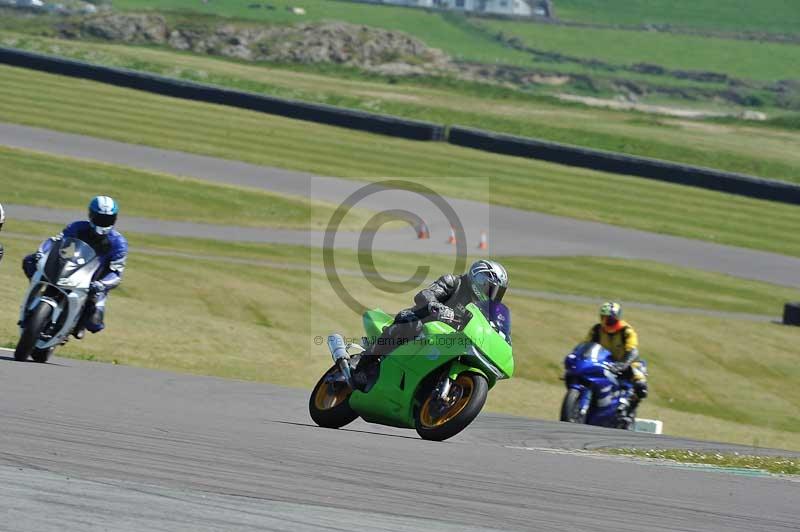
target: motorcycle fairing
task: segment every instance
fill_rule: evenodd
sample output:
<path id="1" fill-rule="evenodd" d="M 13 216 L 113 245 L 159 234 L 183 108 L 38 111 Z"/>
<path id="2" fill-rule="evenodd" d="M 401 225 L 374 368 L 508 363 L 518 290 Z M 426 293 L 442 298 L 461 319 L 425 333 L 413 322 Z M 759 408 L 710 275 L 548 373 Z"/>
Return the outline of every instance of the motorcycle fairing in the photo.
<path id="1" fill-rule="evenodd" d="M 415 427 L 414 411 L 417 406 L 415 399 L 423 382 L 429 375 L 440 376 L 445 369 L 451 378 L 465 372 L 474 372 L 485 376 L 491 388 L 498 378 L 493 371 L 487 371 L 486 363 L 500 367 L 501 379 L 513 374 L 513 359 L 511 355 L 511 346 L 494 330 L 478 308 L 471 304 L 466 307 L 473 316 L 461 332 L 448 325 L 437 321 L 425 323 L 422 336 L 415 341 L 397 347 L 381 362 L 378 380 L 368 392 L 354 391 L 350 397 L 350 405 L 365 421 L 405 428 Z M 370 335 L 391 323 L 391 317 L 379 311 L 368 311 L 364 317 L 365 328 Z M 478 350 L 483 361 L 470 352 L 473 348 Z M 492 353 L 491 359 L 483 353 Z"/>
<path id="2" fill-rule="evenodd" d="M 20 312 L 20 323 L 24 323 L 27 313 L 34 309 L 43 300 L 54 308 L 50 319 L 53 324 L 61 323 L 59 330 L 47 341 L 39 339 L 36 343 L 36 349 L 46 349 L 60 344 L 71 332 L 80 317 L 88 296 L 88 291 L 94 276 L 100 266 L 100 262 L 94 250 L 87 244 L 79 239 L 66 237 L 54 245 L 48 246 L 37 265 L 37 269 L 32 278 Z M 61 304 L 52 297 L 44 294 L 47 289 L 55 289 L 63 295 L 65 304 Z M 61 317 L 66 311 L 66 317 Z"/>
<path id="3" fill-rule="evenodd" d="M 615 426 L 617 422 L 620 400 L 629 396 L 631 392 L 631 385 L 626 381 L 620 379 L 604 366 L 612 360 L 611 353 L 598 344 L 594 343 L 585 343 L 577 346 L 565 359 L 565 377 L 567 388 L 576 389 L 581 393 L 579 401 L 581 408 L 587 412 L 586 424 L 602 426 Z"/>

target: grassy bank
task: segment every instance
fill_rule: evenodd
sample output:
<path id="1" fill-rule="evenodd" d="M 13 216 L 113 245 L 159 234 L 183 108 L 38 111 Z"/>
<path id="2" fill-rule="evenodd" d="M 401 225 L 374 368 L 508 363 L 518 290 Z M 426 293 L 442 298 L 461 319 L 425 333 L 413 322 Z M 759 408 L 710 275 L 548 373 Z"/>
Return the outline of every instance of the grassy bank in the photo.
<path id="1" fill-rule="evenodd" d="M 734 31 L 752 31 L 797 33 L 800 26 L 800 12 L 795 4 L 789 0 L 761 0 L 755 3 L 746 0 L 557 0 L 557 13 L 560 19 L 590 23 L 640 25 L 645 24 L 668 24 L 681 27 Z"/>
<path id="2" fill-rule="evenodd" d="M 353 335 L 360 334 L 360 318 L 344 310 L 308 249 L 276 246 L 240 245 L 129 235 L 132 249 L 124 285 L 111 296 L 107 332 L 70 343 L 61 351 L 64 355 L 125 364 L 278 383 L 309 388 L 330 361 L 323 347 L 314 345 L 313 338 L 337 330 Z M 767 324 L 628 309 L 628 317 L 640 333 L 643 353 L 650 363 L 652 396 L 643 406 L 641 416 L 663 419 L 670 434 L 800 450 L 800 438 L 793 414 L 800 405 L 800 392 L 789 384 L 800 378 L 793 351 L 800 329 Z M 596 305 L 549 301 L 514 294 L 512 289 L 507 300 L 514 313 L 514 343 L 518 374 L 491 393 L 489 409 L 554 420 L 564 391 L 558 379 L 564 354 L 577 343 L 596 317 Z M 17 224 L 13 236 L 3 233 L 7 256 L 0 267 L 0 297 L 10 303 L 0 308 L 0 342 L 13 346 L 17 306 L 26 285 L 16 264 L 40 237 L 58 228 L 42 224 Z M 689 288 L 718 308 L 733 308 L 717 299 L 716 289 L 687 286 L 688 271 L 658 279 L 670 296 L 663 300 L 678 304 Z M 347 278 L 348 286 L 361 298 L 391 311 L 406 306 L 411 294 L 386 295 L 358 276 Z M 522 276 L 520 270 L 547 273 L 540 260 L 528 264 L 522 259 L 508 259 L 509 269 L 518 286 L 551 288 L 545 274 L 536 285 Z M 590 286 L 596 265 L 586 259 L 572 260 L 583 266 L 570 274 L 577 286 Z M 646 300 L 650 289 L 644 284 L 624 290 L 631 299 Z M 393 261 L 385 256 L 387 271 L 408 272 L 404 264 Z M 718 275 L 717 284 L 736 290 L 735 282 Z M 635 278 L 642 265 L 629 262 L 630 275 Z M 755 299 L 744 306 L 763 308 Z M 745 290 L 738 297 L 750 299 Z"/>
<path id="3" fill-rule="evenodd" d="M 269 2 L 275 9 L 254 9 L 249 7 L 252 3 L 245 0 L 229 0 L 223 3 L 200 4 L 189 0 L 120 0 L 114 2 L 115 9 L 136 11 L 147 10 L 176 13 L 191 13 L 270 23 L 285 24 L 336 20 L 376 27 L 403 31 L 419 38 L 429 46 L 442 49 L 452 53 L 454 57 L 481 62 L 525 65 L 533 62 L 528 54 L 513 51 L 492 40 L 482 36 L 467 25 L 452 22 L 452 14 L 390 6 L 377 6 L 352 2 L 338 2 L 327 0 L 304 0 L 303 4 L 306 14 L 298 17 L 289 10 L 298 4 L 289 0 L 277 0 Z"/>
<path id="4" fill-rule="evenodd" d="M 479 63 L 519 66 L 541 73 L 571 75 L 569 80 L 554 85 L 538 82 L 538 90 L 549 92 L 583 92 L 597 96 L 629 96 L 650 104 L 665 98 L 678 105 L 700 104 L 712 109 L 721 100 L 732 104 L 763 109 L 797 109 L 800 104 L 796 91 L 789 84 L 777 91 L 767 88 L 768 83 L 797 77 L 785 70 L 785 65 L 795 63 L 800 49 L 798 45 L 739 40 L 731 36 L 732 30 L 724 21 L 717 27 L 719 1 L 709 0 L 702 7 L 676 8 L 676 16 L 694 20 L 693 14 L 707 13 L 706 25 L 693 35 L 647 31 L 652 15 L 664 12 L 664 5 L 638 5 L 631 8 L 619 3 L 591 7 L 602 13 L 612 13 L 613 23 L 605 28 L 583 28 L 538 23 L 527 20 L 514 21 L 465 16 L 459 13 L 405 9 L 392 6 L 322 0 L 309 0 L 303 3 L 306 14 L 298 16 L 291 13 L 292 2 L 285 0 L 269 5 L 278 9 L 254 8 L 249 2 L 234 0 L 223 5 L 209 4 L 201 5 L 183 0 L 156 3 L 152 0 L 125 0 L 117 7 L 124 10 L 151 10 L 161 12 L 175 21 L 194 26 L 205 26 L 219 20 L 236 20 L 244 23 L 279 24 L 325 21 L 344 21 L 406 32 L 458 59 Z M 700 71 L 724 74 L 740 81 L 730 83 L 718 77 L 694 78 L 674 72 L 623 69 L 619 66 L 645 63 L 671 71 Z M 736 13 L 742 22 L 763 19 L 764 11 L 762 6 L 741 1 L 732 10 L 729 2 L 721 8 L 723 13 Z M 641 28 L 636 31 L 619 29 L 620 20 L 630 20 L 626 24 Z M 555 57 L 520 49 L 520 43 L 534 50 L 555 53 Z M 788 14 L 788 5 L 782 2 L 774 11 Z M 777 24 L 767 32 L 780 32 Z M 774 22 L 779 19 L 772 13 L 768 19 Z"/>
<path id="5" fill-rule="evenodd" d="M 614 65 L 632 65 L 638 63 L 647 63 L 675 70 L 709 71 L 726 74 L 736 78 L 771 81 L 794 76 L 786 70 L 786 65 L 800 62 L 800 45 L 749 41 L 654 32 L 569 27 L 498 20 L 475 22 L 495 33 L 516 37 L 525 45 L 533 49 L 576 57 L 596 59 Z"/>
<path id="6" fill-rule="evenodd" d="M 26 49 L 71 57 L 92 62 L 144 71 L 282 97 L 329 104 L 448 124 L 457 124 L 568 143 L 793 181 L 800 181 L 800 132 L 738 122 L 722 124 L 675 118 L 659 118 L 638 113 L 586 108 L 582 106 L 557 103 L 553 98 L 478 83 L 460 85 L 454 81 L 438 80 L 440 86 L 407 80 L 401 83 L 387 77 L 358 75 L 355 71 L 332 68 L 328 74 L 296 71 L 286 67 L 256 65 L 153 48 L 78 42 L 0 33 L 0 41 Z"/>
<path id="7" fill-rule="evenodd" d="M 800 256 L 799 210 L 795 207 L 629 177 L 601 173 L 464 149 L 440 143 L 422 143 L 378 136 L 213 105 L 173 99 L 105 85 L 0 66 L 0 120 L 255 163 L 362 180 L 378 177 L 400 177 L 427 183 L 446 195 L 653 231 Z M 486 188 L 471 186 L 474 178 L 491 184 L 491 197 L 481 192 Z"/>
<path id="8" fill-rule="evenodd" d="M 420 9 L 406 9 L 397 7 L 368 5 L 354 2 L 322 0 L 304 0 L 301 5 L 306 11 L 305 15 L 299 16 L 286 9 L 299 4 L 286 0 L 274 0 L 270 2 L 275 10 L 251 8 L 252 3 L 247 0 L 228 0 L 223 3 L 198 3 L 190 0 L 115 0 L 114 5 L 117 9 L 130 10 L 146 9 L 195 13 L 275 23 L 294 23 L 303 21 L 338 20 L 405 31 L 426 41 L 429 45 L 445 49 L 464 50 L 464 56 L 471 58 L 476 54 L 494 53 L 496 57 L 506 57 L 499 51 L 491 48 L 467 31 L 457 31 L 461 25 L 452 23 L 447 13 L 426 12 Z M 734 32 L 751 31 L 797 33 L 800 26 L 800 14 L 790 0 L 765 0 L 755 3 L 744 0 L 682 0 L 678 2 L 667 0 L 560 0 L 555 3 L 556 14 L 560 20 L 599 24 L 641 26 L 648 24 L 669 24 L 678 27 Z"/>

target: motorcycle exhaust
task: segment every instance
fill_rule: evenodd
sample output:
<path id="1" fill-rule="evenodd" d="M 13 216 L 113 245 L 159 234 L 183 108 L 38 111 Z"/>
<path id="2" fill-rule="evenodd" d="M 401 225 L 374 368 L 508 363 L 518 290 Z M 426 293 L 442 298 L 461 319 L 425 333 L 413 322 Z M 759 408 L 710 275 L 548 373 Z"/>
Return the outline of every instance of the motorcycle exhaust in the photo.
<path id="1" fill-rule="evenodd" d="M 349 355 L 346 348 L 346 344 L 343 337 L 339 334 L 332 334 L 328 336 L 327 344 L 332 356 L 334 362 L 340 369 L 346 378 L 352 388 L 352 383 L 351 370 L 349 362 Z"/>

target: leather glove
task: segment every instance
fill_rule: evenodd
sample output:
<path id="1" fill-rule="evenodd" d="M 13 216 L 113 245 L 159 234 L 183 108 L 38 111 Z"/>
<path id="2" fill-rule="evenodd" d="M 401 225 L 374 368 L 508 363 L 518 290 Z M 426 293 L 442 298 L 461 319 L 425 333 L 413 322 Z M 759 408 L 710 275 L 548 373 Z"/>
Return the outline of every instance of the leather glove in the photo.
<path id="1" fill-rule="evenodd" d="M 90 286 L 89 292 L 94 295 L 95 294 L 102 293 L 106 291 L 106 287 L 105 284 L 100 281 L 93 281 Z"/>
<path id="2" fill-rule="evenodd" d="M 400 311 L 395 317 L 394 323 L 409 323 L 414 322 L 419 320 L 419 318 L 415 312 L 411 310 L 405 309 L 407 310 Z"/>
<path id="3" fill-rule="evenodd" d="M 429 304 L 429 310 L 430 314 L 438 320 L 444 322 L 448 322 L 454 320 L 455 314 L 453 310 L 445 305 L 437 302 Z"/>

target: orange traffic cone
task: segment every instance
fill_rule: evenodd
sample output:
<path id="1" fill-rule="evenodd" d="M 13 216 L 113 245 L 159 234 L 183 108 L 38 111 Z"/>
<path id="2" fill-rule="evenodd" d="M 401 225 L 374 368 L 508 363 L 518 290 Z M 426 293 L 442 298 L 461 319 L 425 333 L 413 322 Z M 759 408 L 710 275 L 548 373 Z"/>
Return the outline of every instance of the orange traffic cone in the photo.
<path id="1" fill-rule="evenodd" d="M 430 237 L 430 232 L 427 225 L 424 221 L 421 221 L 421 222 L 418 227 L 417 231 L 417 235 L 418 239 L 429 239 Z"/>
<path id="2" fill-rule="evenodd" d="M 479 244 L 478 249 L 484 250 L 488 249 L 488 239 L 487 234 L 485 231 L 481 231 L 480 241 Z"/>
<path id="3" fill-rule="evenodd" d="M 455 232 L 452 226 L 451 225 L 449 236 L 447 240 L 448 245 L 449 244 L 455 244 L 456 242 L 456 237 Z"/>

